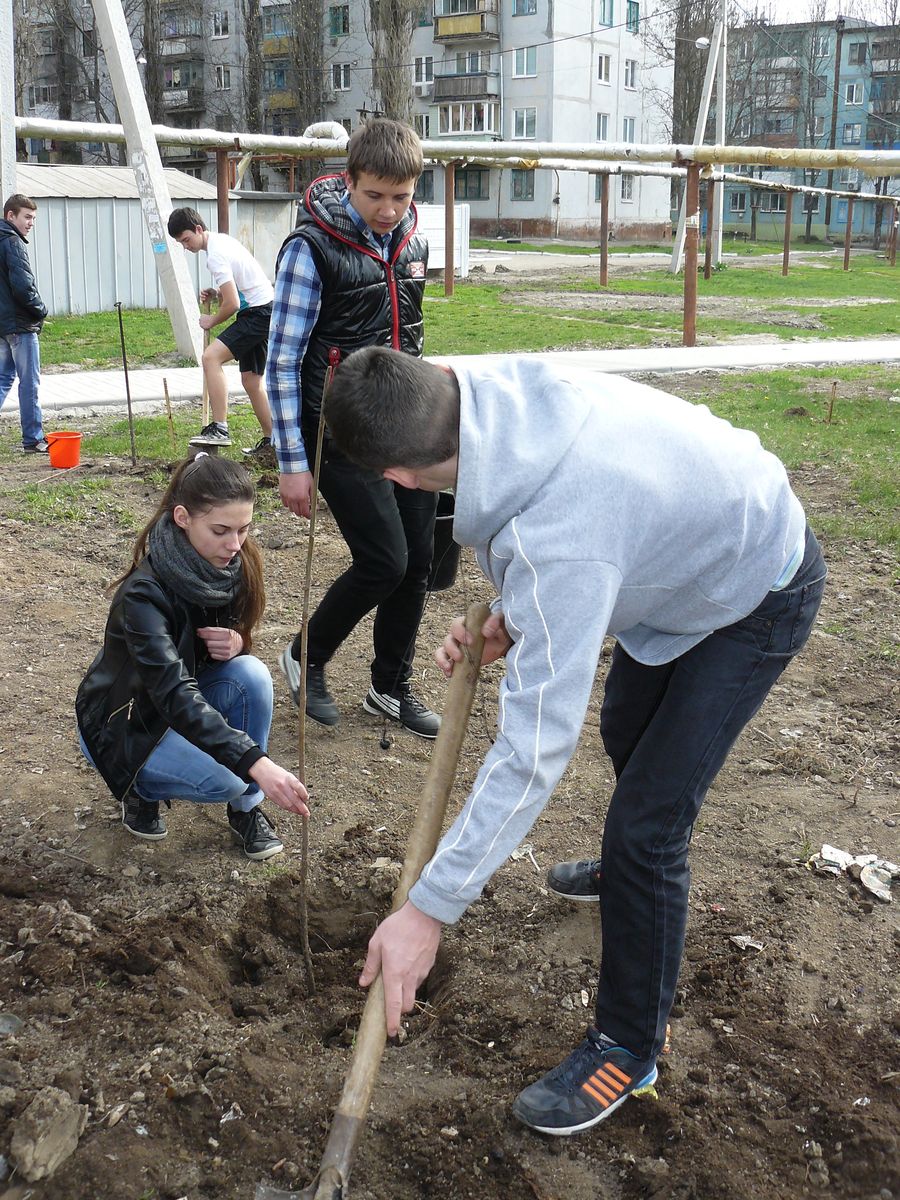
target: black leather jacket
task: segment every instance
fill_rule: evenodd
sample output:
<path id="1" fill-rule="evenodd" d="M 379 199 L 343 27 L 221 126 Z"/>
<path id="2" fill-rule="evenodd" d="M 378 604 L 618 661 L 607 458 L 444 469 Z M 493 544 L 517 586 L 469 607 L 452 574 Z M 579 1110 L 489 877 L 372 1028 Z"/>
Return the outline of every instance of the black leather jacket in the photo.
<path id="1" fill-rule="evenodd" d="M 154 572 L 149 556 L 120 586 L 111 605 L 103 645 L 78 689 L 76 704 L 77 724 L 96 766 L 115 797 L 123 800 L 140 770 L 168 728 L 172 728 L 250 784 L 247 772 L 265 754 L 246 733 L 235 729 L 203 697 L 195 676 L 198 667 L 209 661 L 203 641 L 195 636 L 198 626 L 231 624 L 229 612 L 193 607 L 165 588 Z"/>
<path id="2" fill-rule="evenodd" d="M 0 219 L 0 335 L 28 332 L 39 333 L 48 311 L 38 292 L 26 249 L 27 241 L 14 226 L 4 219 Z"/>

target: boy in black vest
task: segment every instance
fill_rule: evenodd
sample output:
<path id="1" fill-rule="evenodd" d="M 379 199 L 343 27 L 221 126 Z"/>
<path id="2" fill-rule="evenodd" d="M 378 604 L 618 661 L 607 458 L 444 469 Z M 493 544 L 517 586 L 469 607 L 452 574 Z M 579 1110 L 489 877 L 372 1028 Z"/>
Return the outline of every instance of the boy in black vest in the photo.
<path id="1" fill-rule="evenodd" d="M 373 345 L 388 346 L 419 357 L 423 348 L 422 306 L 428 253 L 427 242 L 418 232 L 412 196 L 424 163 L 419 138 L 407 125 L 379 118 L 359 128 L 350 139 L 346 174 L 316 179 L 305 193 L 297 226 L 283 246 L 278 259 L 266 378 L 272 414 L 282 503 L 295 514 L 309 517 L 315 449 L 323 397 L 330 371 L 355 349 Z M 436 498 L 432 493 L 404 489 L 352 463 L 339 453 L 325 433 L 318 486 L 352 554 L 352 566 L 331 585 L 309 621 L 306 714 L 323 725 L 337 725 L 340 712 L 326 685 L 324 667 L 361 619 L 375 608 L 372 684 L 362 704 L 366 711 L 391 718 L 421 737 L 435 739 L 441 720 L 411 692 L 410 682 L 416 637 L 423 610 L 433 545 Z M 300 684 L 300 633 L 280 656 L 280 664 L 297 704 Z"/>

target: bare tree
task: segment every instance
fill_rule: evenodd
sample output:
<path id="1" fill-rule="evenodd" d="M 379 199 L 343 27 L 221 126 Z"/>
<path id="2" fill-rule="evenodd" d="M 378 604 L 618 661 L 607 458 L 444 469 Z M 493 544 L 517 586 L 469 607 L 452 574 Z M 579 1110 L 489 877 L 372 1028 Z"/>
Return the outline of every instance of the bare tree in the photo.
<path id="1" fill-rule="evenodd" d="M 380 108 L 388 118 L 410 123 L 412 109 L 412 82 L 410 64 L 412 35 L 421 11 L 421 0 L 369 0 L 367 29 L 373 54 L 373 85 L 380 98 Z"/>

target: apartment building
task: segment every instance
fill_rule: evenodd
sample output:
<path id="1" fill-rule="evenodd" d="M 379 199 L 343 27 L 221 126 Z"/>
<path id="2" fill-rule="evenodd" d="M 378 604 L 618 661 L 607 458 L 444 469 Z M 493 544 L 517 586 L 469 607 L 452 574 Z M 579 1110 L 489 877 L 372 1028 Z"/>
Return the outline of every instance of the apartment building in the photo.
<path id="1" fill-rule="evenodd" d="M 590 0 L 587 5 L 551 0 L 428 0 L 413 22 L 407 63 L 413 122 L 422 139 L 463 138 L 484 143 L 486 154 L 495 139 L 522 141 L 523 160 L 533 142 L 667 142 L 666 110 L 672 87 L 672 63 L 656 60 L 645 35 L 657 0 Z M 276 134 L 299 135 L 310 118 L 337 121 L 350 131 L 368 115 L 382 111 L 372 49 L 371 9 L 366 0 L 333 3 L 302 0 L 175 0 L 152 9 L 143 2 L 129 12 L 134 46 L 154 119 L 182 127 L 255 128 Z M 94 37 L 91 10 L 74 0 L 22 0 L 20 112 L 85 120 L 115 120 L 115 106 L 102 57 Z M 455 196 L 471 205 L 472 232 L 526 236 L 595 237 L 599 220 L 599 178 L 586 172 L 468 164 L 456 170 Z M 626 175 L 614 178 L 610 191 L 610 220 L 620 236 L 663 237 L 669 226 L 669 184 L 664 180 Z M 202 151 L 163 148 L 165 162 L 208 180 L 214 175 L 213 159 Z M 257 180 L 272 190 L 285 190 L 291 175 L 286 165 L 269 162 L 257 167 Z M 420 200 L 443 201 L 443 171 L 429 165 L 419 187 Z M 31 158 L 50 162 L 69 151 L 61 144 L 32 142 L 27 148 Z M 80 150 L 80 161 L 109 161 L 109 149 L 99 144 Z M 298 44 L 298 27 L 307 34 L 306 52 Z M 312 33 L 316 54 L 308 52 Z"/>

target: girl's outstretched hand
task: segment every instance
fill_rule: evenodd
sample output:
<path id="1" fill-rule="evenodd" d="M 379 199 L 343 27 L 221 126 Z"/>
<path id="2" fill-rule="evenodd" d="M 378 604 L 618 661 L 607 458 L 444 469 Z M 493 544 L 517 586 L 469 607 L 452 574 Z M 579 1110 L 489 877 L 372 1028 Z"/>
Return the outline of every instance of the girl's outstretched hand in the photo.
<path id="1" fill-rule="evenodd" d="M 286 810 L 306 816 L 310 815 L 307 805 L 308 795 L 307 789 L 296 776 L 281 767 L 268 757 L 264 757 L 253 764 L 248 773 L 253 780 L 258 784 L 266 796 L 278 806 Z"/>
<path id="2" fill-rule="evenodd" d="M 452 674 L 454 664 L 463 660 L 465 653 L 465 647 L 474 640 L 466 629 L 464 617 L 460 616 L 453 620 L 450 630 L 434 654 L 435 661 L 448 679 Z M 492 613 L 487 619 L 482 627 L 484 642 L 481 665 L 486 665 L 505 655 L 514 643 L 507 631 L 502 613 Z"/>

